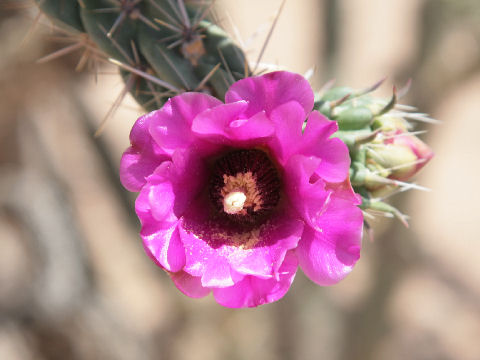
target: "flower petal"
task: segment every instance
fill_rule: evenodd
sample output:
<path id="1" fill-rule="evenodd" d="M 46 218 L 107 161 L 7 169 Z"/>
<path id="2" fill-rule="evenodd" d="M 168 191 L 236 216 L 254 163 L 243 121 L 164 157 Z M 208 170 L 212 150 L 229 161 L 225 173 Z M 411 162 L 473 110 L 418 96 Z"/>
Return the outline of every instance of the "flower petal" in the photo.
<path id="1" fill-rule="evenodd" d="M 360 256 L 361 242 L 363 227 L 363 218 L 361 210 L 350 201 L 336 196 L 332 195 L 329 201 L 327 208 L 317 222 L 318 229 L 306 226 L 301 240 L 296 250 L 296 252 L 301 268 L 308 277 L 313 281 L 321 285 L 332 285 L 343 279 L 353 268 Z"/>
<path id="2" fill-rule="evenodd" d="M 195 118 L 192 125 L 192 131 L 211 142 L 219 143 L 231 146 L 253 146 L 263 142 L 274 133 L 274 127 L 263 111 L 256 114 L 249 118 L 245 118 L 244 112 L 248 106 L 247 101 L 240 101 L 223 105 L 204 111 Z"/>
<path id="3" fill-rule="evenodd" d="M 163 220 L 170 214 L 173 209 L 174 204 L 175 200 L 175 195 L 173 191 L 173 187 L 171 182 L 166 181 L 157 185 L 149 187 L 148 197 L 153 217 L 159 221 Z"/>
<path id="4" fill-rule="evenodd" d="M 251 248 L 244 249 L 244 248 L 232 246 L 228 255 L 228 260 L 234 270 L 241 274 L 254 276 L 267 279 L 273 277 L 278 278 L 278 270 L 283 261 L 288 250 L 296 248 L 303 232 L 304 224 L 302 221 L 286 216 L 279 217 L 261 227 L 259 235 L 259 243 Z"/>
<path id="5" fill-rule="evenodd" d="M 282 71 L 268 73 L 262 76 L 247 78 L 238 81 L 232 85 L 225 95 L 225 102 L 229 103 L 244 100 L 248 102 L 249 106 L 246 115 L 250 117 L 261 111 L 265 111 L 268 117 L 276 107 L 291 101 L 297 101 L 304 110 L 304 120 L 313 107 L 314 99 L 313 92 L 307 80 L 300 75 Z"/>
<path id="6" fill-rule="evenodd" d="M 159 226 L 155 227 L 152 223 L 148 226 L 144 226 L 140 234 L 143 240 L 144 249 L 149 257 L 158 265 L 169 271 L 173 272 L 181 270 L 185 264 L 185 251 L 179 236 L 177 225 L 175 222 L 170 228 L 164 229 Z"/>
<path id="7" fill-rule="evenodd" d="M 225 287 L 232 286 L 234 283 L 230 266 L 226 258 L 220 254 L 205 241 L 201 239 L 192 232 L 185 229 L 185 224 L 181 222 L 180 229 L 180 236 L 186 251 L 186 264 L 183 270 L 193 276 L 200 277 L 202 286 L 209 287 Z"/>
<path id="8" fill-rule="evenodd" d="M 286 162 L 290 156 L 297 148 L 302 139 L 302 125 L 306 117 L 305 118 L 304 110 L 298 102 L 294 101 L 289 101 L 275 108 L 270 114 L 270 118 L 275 127 L 275 137 L 269 142 L 269 146 L 274 153 L 277 160 L 282 164 Z"/>
<path id="9" fill-rule="evenodd" d="M 321 160 L 313 156 L 294 155 L 290 158 L 285 167 L 285 186 L 286 192 L 292 204 L 305 222 L 315 228 L 318 220 L 323 214 L 325 210 L 325 205 L 329 199 L 332 191 L 328 190 L 324 181 L 318 178 L 313 181 L 313 176 L 321 161 Z"/>
<path id="10" fill-rule="evenodd" d="M 146 178 L 154 171 L 154 169 L 170 157 L 158 147 L 153 140 L 148 130 L 150 122 L 155 113 L 155 111 L 139 118 L 135 123 L 131 131 L 130 136 L 131 147 L 126 150 L 121 158 L 120 167 L 120 180 L 124 187 L 131 191 L 139 191 L 146 182 Z"/>
<path id="11" fill-rule="evenodd" d="M 173 203 L 172 209 L 177 217 L 180 218 L 189 205 L 200 193 L 206 185 L 208 178 L 206 168 L 203 160 L 194 151 L 179 149 L 172 154 L 172 160 L 162 163 L 148 179 L 149 186 L 157 186 L 156 195 L 151 194 L 150 198 L 157 201 L 156 206 L 154 202 L 151 203 L 153 211 L 165 211 L 169 204 Z M 167 185 L 162 183 L 168 182 Z"/>
<path id="12" fill-rule="evenodd" d="M 180 239 L 177 227 L 178 219 L 171 213 L 165 215 L 160 221 L 153 217 L 149 195 L 151 188 L 147 186 L 143 188 L 136 200 L 136 211 L 140 219 L 142 227 L 140 234 L 143 240 L 144 248 L 148 256 L 154 260 L 156 264 L 169 271 L 179 271 L 185 264 L 185 251 Z"/>
<path id="13" fill-rule="evenodd" d="M 219 100 L 211 96 L 201 93 L 186 93 L 170 98 L 161 109 L 155 112 L 150 125 L 150 132 L 153 138 L 156 142 L 167 154 L 171 154 L 178 149 L 185 149 L 193 144 L 205 152 L 213 151 L 212 146 L 208 147 L 205 143 L 198 144 L 196 137 L 191 130 L 191 126 L 194 118 L 203 111 L 222 104 Z"/>
<path id="14" fill-rule="evenodd" d="M 350 158 L 347 146 L 339 138 L 329 138 L 338 128 L 337 122 L 329 120 L 318 112 L 314 111 L 310 115 L 301 141 L 299 142 L 300 146 L 299 152 L 308 156 L 313 155 L 322 160 L 315 172 L 327 182 L 342 182 L 349 176 Z"/>
<path id="15" fill-rule="evenodd" d="M 211 289 L 206 287 L 203 287 L 201 281 L 199 277 L 194 277 L 183 271 L 180 271 L 175 273 L 170 274 L 173 281 L 176 286 L 181 292 L 190 297 L 195 298 L 200 298 L 204 297 L 210 293 Z"/>
<path id="16" fill-rule="evenodd" d="M 252 276 L 247 276 L 241 281 L 230 287 L 213 289 L 213 293 L 216 301 L 221 305 L 232 308 L 253 307 L 276 301 L 283 297 L 290 287 L 296 273 L 298 262 L 293 251 L 289 251 L 286 255 L 282 264 L 279 269 L 279 278 L 263 279 Z"/>
<path id="17" fill-rule="evenodd" d="M 177 150 L 172 155 L 172 161 L 165 161 L 148 178 L 148 182 L 142 189 L 136 201 L 136 211 L 141 221 L 142 227 L 140 234 L 143 240 L 147 254 L 168 271 L 179 271 L 185 264 L 185 250 L 177 228 L 178 221 L 188 207 L 191 201 L 198 195 L 206 180 L 205 172 L 201 161 L 195 154 L 188 150 Z M 195 177 L 196 181 L 191 181 L 191 176 Z"/>

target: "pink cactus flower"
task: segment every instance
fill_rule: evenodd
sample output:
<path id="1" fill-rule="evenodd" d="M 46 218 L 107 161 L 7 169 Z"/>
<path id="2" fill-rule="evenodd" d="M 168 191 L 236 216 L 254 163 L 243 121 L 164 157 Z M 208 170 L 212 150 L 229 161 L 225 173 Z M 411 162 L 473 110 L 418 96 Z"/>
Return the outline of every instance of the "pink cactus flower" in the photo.
<path id="1" fill-rule="evenodd" d="M 329 137 L 338 129 L 336 124 L 313 110 L 313 93 L 307 81 L 299 75 L 287 72 L 274 72 L 262 76 L 243 79 L 233 84 L 226 94 L 226 103 L 204 93 L 185 93 L 172 98 L 160 109 L 138 118 L 130 134 L 131 145 L 122 156 L 120 175 L 122 183 L 128 190 L 140 192 L 136 202 L 136 210 L 142 226 L 141 233 L 145 250 L 156 264 L 166 270 L 177 287 L 186 295 L 196 298 L 205 296 L 211 292 L 219 304 L 233 308 L 252 307 L 278 300 L 288 291 L 299 266 L 310 279 L 320 285 L 332 285 L 343 279 L 352 269 L 360 255 L 363 218 L 358 206 L 359 200 L 349 183 L 350 160 L 347 148 L 340 140 Z M 307 126 L 302 134 L 302 125 L 307 118 Z"/>

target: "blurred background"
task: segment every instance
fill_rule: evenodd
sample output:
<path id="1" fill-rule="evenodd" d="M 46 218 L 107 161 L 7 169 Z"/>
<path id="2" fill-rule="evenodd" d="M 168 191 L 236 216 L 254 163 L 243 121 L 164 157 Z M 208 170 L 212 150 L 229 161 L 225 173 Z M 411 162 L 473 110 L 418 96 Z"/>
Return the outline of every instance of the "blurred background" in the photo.
<path id="1" fill-rule="evenodd" d="M 402 102 L 414 105 L 443 122 L 439 125 L 418 128 L 429 130 L 423 137 L 434 149 L 437 155 L 418 177 L 418 183 L 433 189 L 429 192 L 412 191 L 397 197 L 395 205 L 411 216 L 409 230 L 390 218 L 375 221 L 375 241 L 365 239 L 361 258 L 351 276 L 336 286 L 319 288 L 299 272 L 289 293 L 279 302 L 253 309 L 230 310 L 217 305 L 211 296 L 197 301 L 186 297 L 177 290 L 166 275 L 145 256 L 138 233 L 139 225 L 133 210 L 134 196 L 120 186 L 117 174 L 120 156 L 128 144 L 128 132 L 141 111 L 128 96 L 97 139 L 93 134 L 123 88 L 115 69 L 102 65 L 97 81 L 91 71 L 74 72 L 82 51 L 37 65 L 36 60 L 66 46 L 56 40 L 44 17 L 33 27 L 38 11 L 26 1 L 1 1 L 0 13 L 0 360 L 55 359 L 313 359 L 337 360 L 358 359 L 480 359 L 480 238 L 476 226 L 480 224 L 479 163 L 480 109 L 480 3 L 476 0 L 287 0 L 262 61 L 304 74 L 313 69 L 312 83 L 315 89 L 334 77 L 339 84 L 363 89 L 388 75 L 387 81 L 376 94 L 388 96 L 394 84 L 401 86 L 411 77 L 414 81 L 410 92 Z M 218 0 L 216 10 L 224 27 L 238 34 L 252 62 L 256 60 L 281 0 Z"/>

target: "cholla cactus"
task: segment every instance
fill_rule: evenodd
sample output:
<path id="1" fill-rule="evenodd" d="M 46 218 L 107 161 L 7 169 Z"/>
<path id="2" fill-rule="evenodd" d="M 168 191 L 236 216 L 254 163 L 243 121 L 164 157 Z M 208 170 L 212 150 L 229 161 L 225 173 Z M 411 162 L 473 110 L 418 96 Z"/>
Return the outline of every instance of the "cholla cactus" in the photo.
<path id="1" fill-rule="evenodd" d="M 431 122 L 436 122 L 425 114 L 414 112 L 416 108 L 397 104 L 397 92 L 394 88 L 392 97 L 388 100 L 371 96 L 371 92 L 377 89 L 383 81 L 365 90 L 359 91 L 346 87 L 336 87 L 317 94 L 316 108 L 329 118 L 338 121 L 339 131 L 334 135 L 343 140 L 349 148 L 351 159 L 350 178 L 355 191 L 362 196 L 362 209 L 376 211 L 396 217 L 407 225 L 407 216 L 403 214 L 397 209 L 383 201 L 392 194 L 414 188 L 425 189 L 415 184 L 405 182 L 411 178 L 433 157 L 433 153 L 429 147 L 415 136 L 422 132 L 412 132 L 414 124 L 408 120 Z M 408 85 L 402 93 L 406 92 Z"/>
<path id="2" fill-rule="evenodd" d="M 210 21 L 211 2 L 189 0 L 35 0 L 40 8 L 57 26 L 77 42 L 60 53 L 84 46 L 87 54 L 92 53 L 117 65 L 126 84 L 126 88 L 146 110 L 158 109 L 171 97 L 186 91 L 197 91 L 210 94 L 223 101 L 227 89 L 238 80 L 252 75 L 243 52 L 222 29 Z M 364 91 L 358 91 L 345 87 L 333 88 L 318 94 L 315 108 L 331 119 L 338 121 L 339 131 L 334 135 L 344 141 L 349 148 L 351 159 L 350 178 L 356 192 L 362 195 L 363 202 L 361 207 L 366 210 L 375 210 L 398 218 L 406 224 L 406 216 L 383 200 L 390 194 L 419 186 L 406 183 L 434 154 L 410 131 L 412 127 L 407 119 L 431 120 L 423 114 L 412 112 L 414 109 L 396 104 L 397 96 L 395 92 L 390 100 L 378 99 L 370 95 L 382 82 Z M 79 66 L 84 63 L 81 58 Z"/>

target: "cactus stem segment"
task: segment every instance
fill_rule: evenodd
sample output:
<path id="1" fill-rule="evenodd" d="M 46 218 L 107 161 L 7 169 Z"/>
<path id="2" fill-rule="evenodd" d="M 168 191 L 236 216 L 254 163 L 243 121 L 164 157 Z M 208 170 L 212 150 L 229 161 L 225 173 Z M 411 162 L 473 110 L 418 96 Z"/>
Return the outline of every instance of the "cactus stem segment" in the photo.
<path id="1" fill-rule="evenodd" d="M 118 43 L 114 38 L 110 38 L 110 40 L 112 44 L 122 55 L 131 65 L 135 65 L 133 61 L 128 54 Z M 98 25 L 101 31 L 108 37 L 108 34 L 105 28 L 102 24 L 100 24 Z"/>
<path id="2" fill-rule="evenodd" d="M 158 51 L 163 58 L 171 68 L 174 72 L 177 75 L 184 86 L 185 89 L 189 89 L 189 86 L 186 80 L 181 71 L 179 71 L 175 65 L 163 51 L 159 48 Z"/>
<path id="3" fill-rule="evenodd" d="M 163 7 L 158 4 L 157 3 L 155 0 L 149 0 L 149 3 L 164 16 L 170 21 L 173 23 L 175 23 L 180 26 L 181 24 L 166 11 L 163 8 Z M 157 21 L 157 19 L 154 20 Z"/>
<path id="4" fill-rule="evenodd" d="M 145 79 L 163 87 L 175 92 L 175 93 L 179 93 L 183 91 L 179 89 L 167 82 L 161 80 L 145 72 L 128 65 L 124 64 L 119 61 L 109 57 L 108 61 L 117 66 L 123 69 L 138 75 L 139 76 Z"/>
<path id="5" fill-rule="evenodd" d="M 163 26 L 173 31 L 180 33 L 183 31 L 178 27 L 172 24 L 170 24 L 160 19 L 154 19 L 154 21 Z"/>
<path id="6" fill-rule="evenodd" d="M 220 48 L 218 48 L 218 53 L 224 66 L 227 71 L 227 74 L 229 75 L 231 83 L 235 82 L 235 79 L 231 70 L 230 69 Z"/>
<path id="7" fill-rule="evenodd" d="M 125 19 L 127 15 L 126 12 L 122 11 L 116 19 L 114 23 L 108 32 L 107 35 L 108 38 L 112 38 L 113 35 L 117 28 L 122 24 Z"/>
<path id="8" fill-rule="evenodd" d="M 156 30 L 160 29 L 152 22 L 141 13 L 137 6 L 137 5 L 144 0 L 111 0 L 116 6 L 109 8 L 96 9 L 91 12 L 96 13 L 109 13 L 120 12 L 107 34 L 107 38 L 112 38 L 115 32 L 122 24 L 128 17 L 134 20 L 138 19 L 144 23 L 148 26 Z"/>
<path id="9" fill-rule="evenodd" d="M 201 81 L 198 86 L 193 90 L 196 91 L 197 91 L 203 88 L 208 81 L 215 73 L 220 67 L 222 63 L 218 63 Z"/>

